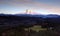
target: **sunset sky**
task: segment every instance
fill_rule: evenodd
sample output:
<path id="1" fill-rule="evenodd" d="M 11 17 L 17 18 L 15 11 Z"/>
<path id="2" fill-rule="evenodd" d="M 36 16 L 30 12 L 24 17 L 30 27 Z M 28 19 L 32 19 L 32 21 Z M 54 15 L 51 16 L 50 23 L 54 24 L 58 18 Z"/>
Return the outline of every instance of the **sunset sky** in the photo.
<path id="1" fill-rule="evenodd" d="M 25 13 L 25 12 L 26 9 L 33 10 L 31 11 L 37 14 L 59 14 L 60 16 L 60 0 L 0 0 L 0 13 L 9 14 L 18 14 Z"/>

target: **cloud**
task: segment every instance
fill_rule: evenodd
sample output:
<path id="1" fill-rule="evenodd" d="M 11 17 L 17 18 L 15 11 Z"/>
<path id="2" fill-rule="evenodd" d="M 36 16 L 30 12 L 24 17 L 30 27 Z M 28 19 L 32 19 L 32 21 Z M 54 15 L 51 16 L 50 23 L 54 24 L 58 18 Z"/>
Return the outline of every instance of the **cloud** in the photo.
<path id="1" fill-rule="evenodd" d="M 31 9 L 29 8 L 38 10 L 42 9 L 47 10 L 54 13 L 60 13 L 60 7 L 53 5 L 49 5 L 49 3 L 47 1 L 48 4 L 41 2 L 36 1 L 38 0 L 33 1 L 35 0 L 0 0 L 0 4 L 6 4 L 13 7 L 23 8 L 24 9 L 23 7 L 27 8 Z M 40 0 L 40 1 L 41 1 L 42 0 Z"/>

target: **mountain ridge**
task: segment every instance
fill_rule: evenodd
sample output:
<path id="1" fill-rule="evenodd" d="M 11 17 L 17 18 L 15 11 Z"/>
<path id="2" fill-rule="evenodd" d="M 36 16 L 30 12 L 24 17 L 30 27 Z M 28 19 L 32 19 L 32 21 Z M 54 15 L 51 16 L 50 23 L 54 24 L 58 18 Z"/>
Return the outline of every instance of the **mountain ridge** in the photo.
<path id="1" fill-rule="evenodd" d="M 40 17 L 44 18 L 51 17 L 49 18 L 54 17 L 60 17 L 60 15 L 54 14 L 42 15 L 44 14 L 37 15 L 25 14 L 14 14 L 16 15 L 8 14 L 0 14 L 0 16 L 18 16 L 29 17 Z"/>

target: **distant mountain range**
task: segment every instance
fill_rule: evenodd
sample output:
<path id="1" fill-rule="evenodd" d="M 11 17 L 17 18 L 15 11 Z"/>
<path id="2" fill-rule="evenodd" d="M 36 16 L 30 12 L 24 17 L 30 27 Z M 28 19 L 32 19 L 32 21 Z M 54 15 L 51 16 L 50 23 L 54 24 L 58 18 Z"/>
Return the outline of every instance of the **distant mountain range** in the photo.
<path id="1" fill-rule="evenodd" d="M 16 15 L 8 14 L 0 14 L 0 16 L 19 16 L 28 17 L 26 16 L 31 17 L 37 17 L 48 18 L 56 17 L 60 17 L 60 15 L 52 14 L 46 15 L 44 15 L 40 14 L 42 15 L 37 15 L 25 14 L 14 14 Z"/>

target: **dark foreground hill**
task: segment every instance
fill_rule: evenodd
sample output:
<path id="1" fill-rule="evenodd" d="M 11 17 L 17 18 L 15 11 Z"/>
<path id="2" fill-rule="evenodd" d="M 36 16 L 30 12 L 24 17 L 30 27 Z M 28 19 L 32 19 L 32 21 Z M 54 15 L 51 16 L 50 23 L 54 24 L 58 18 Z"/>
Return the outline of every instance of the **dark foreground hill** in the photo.
<path id="1" fill-rule="evenodd" d="M 24 15 L 6 15 L 6 14 L 0 14 L 0 27 L 2 27 L 2 26 L 11 26 L 11 27 L 15 27 L 19 25 L 24 25 L 24 26 L 31 26 L 31 25 L 45 25 L 45 23 L 48 23 L 48 25 L 50 28 L 51 26 L 54 27 L 54 26 L 57 26 L 60 25 L 60 16 L 59 15 L 25 15 L 25 14 Z M 47 24 L 46 25 L 47 25 Z"/>
<path id="2" fill-rule="evenodd" d="M 4 33 L 6 34 L 6 32 L 8 36 L 12 36 L 10 35 L 14 36 L 12 35 L 17 36 L 26 36 L 24 35 L 29 36 L 60 36 L 60 16 L 58 15 L 26 15 L 28 14 L 21 15 L 23 14 L 16 15 L 12 15 L 0 14 L 0 34 L 1 36 L 3 32 Z M 29 27 L 31 27 L 35 25 L 39 25 L 43 27 L 41 28 L 45 28 L 49 29 L 49 30 L 43 30 L 38 32 L 34 31 L 30 31 L 29 33 Z M 28 32 L 24 31 L 24 28 L 28 28 Z M 52 31 L 51 29 L 50 31 L 50 27 L 54 28 L 53 29 Z M 4 34 L 3 33 L 3 35 L 4 35 Z"/>

